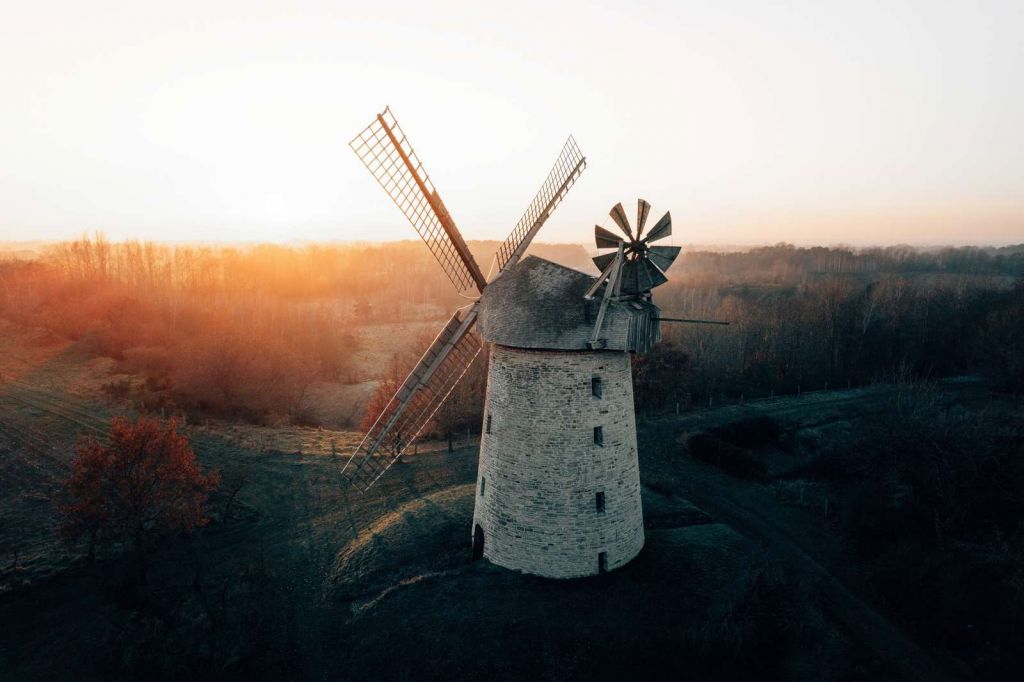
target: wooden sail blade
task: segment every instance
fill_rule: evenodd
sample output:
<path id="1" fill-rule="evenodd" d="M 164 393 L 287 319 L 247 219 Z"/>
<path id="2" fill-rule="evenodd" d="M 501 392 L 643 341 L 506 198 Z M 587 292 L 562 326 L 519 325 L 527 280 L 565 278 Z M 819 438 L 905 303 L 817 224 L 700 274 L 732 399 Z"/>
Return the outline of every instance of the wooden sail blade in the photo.
<path id="1" fill-rule="evenodd" d="M 640 291 L 638 283 L 637 270 L 637 261 L 627 261 L 623 263 L 619 286 L 621 291 L 631 295 Z"/>
<path id="2" fill-rule="evenodd" d="M 620 236 L 606 229 L 599 226 L 595 226 L 595 240 L 597 248 L 617 248 L 619 243 L 622 239 Z"/>
<path id="3" fill-rule="evenodd" d="M 633 238 L 633 234 L 623 207 L 621 202 L 614 205 L 609 214 L 618 227 L 632 240 Z"/>
<path id="4" fill-rule="evenodd" d="M 571 135 L 566 142 L 548 176 L 509 236 L 498 249 L 495 255 L 500 272 L 512 266 L 521 258 L 540 229 L 566 195 L 586 167 L 586 161 Z"/>
<path id="5" fill-rule="evenodd" d="M 648 249 L 647 255 L 655 265 L 657 265 L 663 272 L 667 272 L 681 250 L 681 247 L 675 246 L 653 246 Z"/>
<path id="6" fill-rule="evenodd" d="M 670 212 L 666 212 L 652 228 L 644 240 L 647 244 L 672 235 L 671 224 L 671 217 Z"/>
<path id="7" fill-rule="evenodd" d="M 637 261 L 637 279 L 639 291 L 648 291 L 668 281 L 668 279 L 662 271 L 650 260 L 645 258 Z"/>
<path id="8" fill-rule="evenodd" d="M 628 261 L 623 265 L 622 272 L 621 291 L 626 294 L 633 295 L 648 291 L 669 281 L 663 272 L 648 259 L 644 258 L 633 261 Z"/>
<path id="9" fill-rule="evenodd" d="M 592 260 L 602 273 L 617 256 L 617 252 L 612 252 L 610 253 L 604 254 L 593 258 Z"/>
<path id="10" fill-rule="evenodd" d="M 641 236 L 650 211 L 650 205 L 645 199 L 638 199 L 637 222 L 637 232 L 636 236 L 638 240 Z"/>
<path id="11" fill-rule="evenodd" d="M 377 118 L 350 142 L 350 146 L 388 195 L 399 208 L 426 244 L 456 288 L 461 291 L 475 287 L 481 291 L 487 283 L 484 277 L 414 150 L 389 109 L 385 109 Z"/>
<path id="12" fill-rule="evenodd" d="M 346 463 L 342 473 L 355 486 L 364 490 L 373 485 L 415 441 L 481 351 L 481 342 L 472 331 L 477 314 L 475 305 L 463 318 L 456 313 L 437 336 L 367 433 L 355 452 Z"/>

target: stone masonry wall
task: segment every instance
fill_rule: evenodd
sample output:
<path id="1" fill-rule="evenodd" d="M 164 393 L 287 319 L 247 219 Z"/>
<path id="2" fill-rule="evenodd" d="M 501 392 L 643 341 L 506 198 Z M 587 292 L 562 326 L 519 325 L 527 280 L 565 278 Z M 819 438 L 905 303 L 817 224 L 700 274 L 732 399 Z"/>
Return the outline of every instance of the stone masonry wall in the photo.
<path id="1" fill-rule="evenodd" d="M 607 571 L 627 563 L 642 549 L 644 541 L 630 358 L 628 353 L 612 351 L 539 351 L 510 348 L 494 344 L 491 356 L 485 407 L 485 427 L 481 442 L 474 520 L 484 531 L 484 556 L 497 565 L 547 577 L 568 578 L 599 573 L 599 553 L 606 553 Z M 592 377 L 600 377 L 602 398 L 592 396 Z M 603 429 L 603 445 L 595 444 L 594 426 Z M 597 510 L 597 492 L 604 492 L 604 512 Z"/>

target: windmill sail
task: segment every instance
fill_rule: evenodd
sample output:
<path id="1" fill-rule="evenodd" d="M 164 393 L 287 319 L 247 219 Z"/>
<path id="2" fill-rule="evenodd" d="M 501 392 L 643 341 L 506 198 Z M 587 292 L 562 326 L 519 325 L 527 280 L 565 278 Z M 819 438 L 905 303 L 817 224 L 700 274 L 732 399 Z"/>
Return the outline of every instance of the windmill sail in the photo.
<path id="1" fill-rule="evenodd" d="M 564 197 L 586 167 L 586 161 L 571 135 L 563 147 L 551 171 L 525 212 L 519 220 L 509 236 L 499 248 L 496 254 L 499 269 L 504 270 L 518 262 L 541 227 Z"/>
<path id="2" fill-rule="evenodd" d="M 368 489 L 413 443 L 480 353 L 482 343 L 472 331 L 477 315 L 477 304 L 473 304 L 463 316 L 453 315 L 379 416 L 343 469 L 343 474 L 357 487 Z M 475 285 L 481 292 L 487 283 L 406 137 L 388 108 L 349 143 L 352 148 L 421 236 L 456 287 L 461 291 Z M 585 160 L 571 136 L 537 195 L 500 249 L 497 257 L 502 270 L 518 261 L 537 232 L 585 168 Z"/>
<path id="3" fill-rule="evenodd" d="M 457 289 L 463 291 L 474 287 L 481 291 L 487 283 L 484 277 L 414 150 L 390 110 L 386 109 L 348 144 L 417 231 Z"/>
<path id="4" fill-rule="evenodd" d="M 364 490 L 368 488 L 409 448 L 468 369 L 482 348 L 481 342 L 471 330 L 476 318 L 476 305 L 463 317 L 455 313 L 418 362 L 347 462 L 342 472 L 351 483 Z"/>

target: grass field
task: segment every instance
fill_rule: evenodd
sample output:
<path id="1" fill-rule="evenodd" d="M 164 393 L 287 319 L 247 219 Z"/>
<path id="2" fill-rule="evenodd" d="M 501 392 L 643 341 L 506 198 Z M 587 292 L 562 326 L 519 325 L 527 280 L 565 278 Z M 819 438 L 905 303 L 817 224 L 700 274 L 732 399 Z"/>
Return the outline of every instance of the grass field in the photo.
<path id="1" fill-rule="evenodd" d="M 823 510 L 786 486 L 745 480 L 686 454 L 690 438 L 769 416 L 799 448 L 752 448 L 773 478 L 804 465 L 823 430 L 852 428 L 894 390 L 885 386 L 750 403 L 643 420 L 639 426 L 647 545 L 637 560 L 610 575 L 556 583 L 469 561 L 468 544 L 477 451 L 471 442 L 449 454 L 441 444 L 426 444 L 363 495 L 344 486 L 340 466 L 361 435 L 324 429 L 276 428 L 211 422 L 186 426 L 201 463 L 244 483 L 229 510 L 224 492 L 211 500 L 213 523 L 186 542 L 171 543 L 152 558 L 151 601 L 143 606 L 119 603 L 117 560 L 106 556 L 93 569 L 83 565 L 81 553 L 56 542 L 50 492 L 65 473 L 77 434 L 100 430 L 122 408 L 90 398 L 106 368 L 77 356 L 73 348 L 7 331 L 1 340 L 21 349 L 24 371 L 6 353 L 0 395 L 0 472 L 6 488 L 0 504 L 0 623 L 4 624 L 0 665 L 17 679 L 159 675 L 405 679 L 416 677 L 612 678 L 642 662 L 654 676 L 730 679 L 754 675 L 761 679 L 936 679 L 959 676 L 957 665 L 925 649 L 856 595 L 856 583 L 843 569 L 843 548 L 831 534 Z M 950 397 L 974 390 L 969 383 L 947 387 Z"/>

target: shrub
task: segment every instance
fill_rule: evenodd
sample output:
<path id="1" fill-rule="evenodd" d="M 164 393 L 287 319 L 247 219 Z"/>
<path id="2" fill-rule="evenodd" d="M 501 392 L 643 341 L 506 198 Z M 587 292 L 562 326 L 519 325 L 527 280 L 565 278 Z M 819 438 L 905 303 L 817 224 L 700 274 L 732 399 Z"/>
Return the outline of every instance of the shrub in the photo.
<path id="1" fill-rule="evenodd" d="M 113 399 L 117 401 L 125 401 L 132 392 L 132 381 L 128 378 L 121 378 L 102 385 L 102 390 Z"/>
<path id="2" fill-rule="evenodd" d="M 782 429 L 778 421 L 766 416 L 759 416 L 739 420 L 711 430 L 709 432 L 728 442 L 741 448 L 759 448 L 779 445 L 782 434 Z"/>

